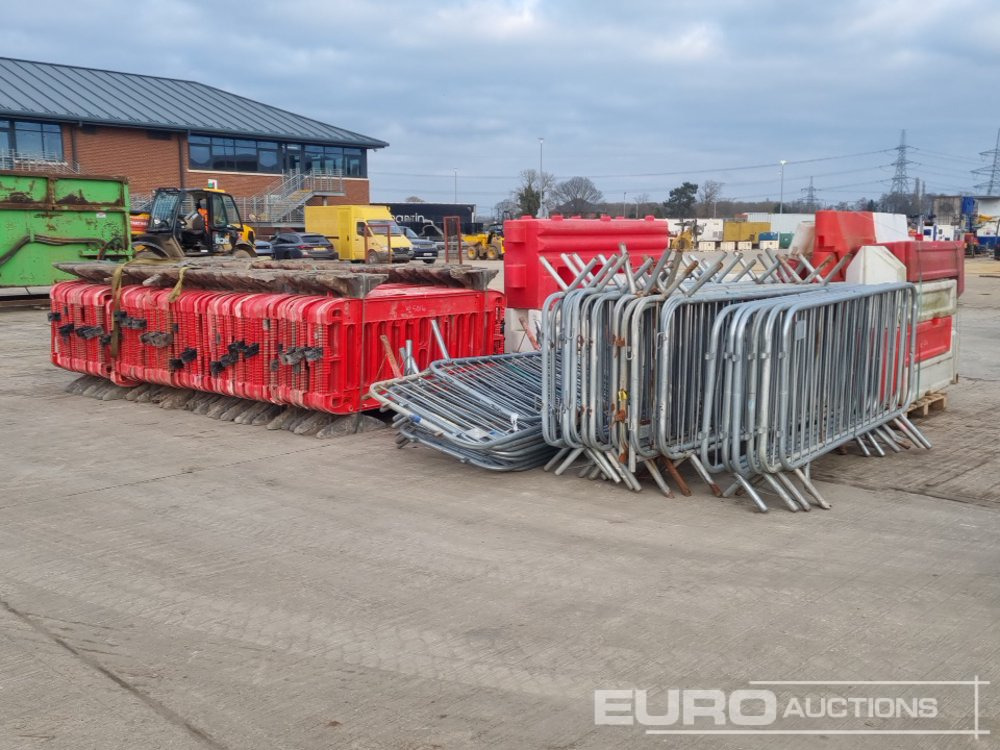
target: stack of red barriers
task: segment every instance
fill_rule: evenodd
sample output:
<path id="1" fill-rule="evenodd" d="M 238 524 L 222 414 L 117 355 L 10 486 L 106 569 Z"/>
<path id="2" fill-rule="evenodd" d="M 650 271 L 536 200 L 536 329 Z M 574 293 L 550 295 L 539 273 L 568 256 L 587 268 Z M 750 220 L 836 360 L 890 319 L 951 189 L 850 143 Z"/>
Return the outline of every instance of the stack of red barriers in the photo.
<path id="1" fill-rule="evenodd" d="M 363 299 L 287 294 L 265 294 L 186 290 L 171 302 L 171 289 L 123 286 L 116 310 L 109 286 L 79 281 L 57 283 L 51 290 L 52 362 L 65 369 L 105 377 L 125 386 L 143 382 L 199 390 L 345 415 L 379 406 L 367 393 L 372 382 L 394 377 L 385 342 L 395 357 L 409 339 L 417 366 L 422 369 L 441 356 L 430 324 L 436 320 L 451 357 L 480 356 L 503 352 L 504 297 L 500 292 L 384 283 Z M 113 354 L 113 323 L 118 330 L 117 354 Z"/>

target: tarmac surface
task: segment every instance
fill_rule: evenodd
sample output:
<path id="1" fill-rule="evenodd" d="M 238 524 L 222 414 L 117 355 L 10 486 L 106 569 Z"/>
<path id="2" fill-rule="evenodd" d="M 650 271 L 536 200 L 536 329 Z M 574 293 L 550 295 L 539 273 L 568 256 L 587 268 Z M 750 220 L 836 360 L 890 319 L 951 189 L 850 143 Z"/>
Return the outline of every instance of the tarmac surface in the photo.
<path id="1" fill-rule="evenodd" d="M 358 749 L 736 747 L 991 747 L 1000 731 L 1000 448 L 997 440 L 1000 262 L 974 261 L 962 301 L 961 382 L 950 390 L 947 412 L 918 421 L 935 448 L 877 459 L 831 455 L 817 469 L 830 511 L 754 513 L 745 500 L 717 500 L 693 479 L 694 497 L 667 499 L 650 488 L 640 493 L 538 471 L 497 476 L 418 447 L 396 450 L 389 429 L 324 441 L 121 400 L 104 402 L 63 392 L 76 375 L 51 367 L 44 310 L 0 311 L 0 477 L 0 748 Z M 751 681 L 958 681 L 976 678 L 993 682 L 979 688 L 979 728 L 993 733 L 977 742 L 968 735 L 650 736 L 639 726 L 594 726 L 594 689 L 742 689 Z M 941 696 L 941 717 L 917 726 L 941 731 L 973 730 L 972 687 L 934 686 Z M 880 729 L 904 725 L 833 718 L 823 730 Z M 774 687 L 782 701 L 797 688 Z"/>

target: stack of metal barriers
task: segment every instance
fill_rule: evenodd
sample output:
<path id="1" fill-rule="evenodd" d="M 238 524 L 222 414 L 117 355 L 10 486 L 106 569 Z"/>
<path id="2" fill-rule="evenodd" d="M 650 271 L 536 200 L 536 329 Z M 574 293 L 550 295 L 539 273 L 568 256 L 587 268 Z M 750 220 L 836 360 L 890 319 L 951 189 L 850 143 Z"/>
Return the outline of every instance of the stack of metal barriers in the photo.
<path id="1" fill-rule="evenodd" d="M 525 470 L 544 464 L 554 451 L 543 439 L 540 413 L 541 355 L 535 352 L 484 357 L 443 360 L 433 363 L 426 372 L 374 384 L 370 394 L 385 407 L 395 411 L 394 425 L 398 430 L 399 445 L 414 442 L 432 447 L 464 462 L 495 471 Z"/>
<path id="2" fill-rule="evenodd" d="M 679 467 L 686 461 L 717 496 L 745 495 L 761 512 L 769 509 L 762 495 L 776 495 L 790 511 L 830 507 L 810 479 L 810 463 L 830 451 L 853 441 L 866 456 L 931 445 L 904 415 L 916 392 L 914 369 L 917 298 L 912 284 L 859 285 L 830 282 L 850 256 L 815 268 L 803 257 L 726 255 L 713 260 L 672 252 L 634 264 L 623 247 L 619 253 L 585 262 L 570 254 L 562 257 L 576 277 L 568 281 L 549 269 L 562 289 L 545 300 L 538 337 L 541 352 L 435 362 L 427 372 L 373 385 L 372 396 L 395 412 L 400 444 L 419 442 L 477 466 L 501 472 L 542 466 L 558 475 L 573 468 L 581 477 L 600 478 L 639 491 L 647 474 L 665 495 L 672 496 L 671 482 L 684 494 L 692 494 Z M 725 489 L 715 480 L 725 474 L 733 476 Z"/>

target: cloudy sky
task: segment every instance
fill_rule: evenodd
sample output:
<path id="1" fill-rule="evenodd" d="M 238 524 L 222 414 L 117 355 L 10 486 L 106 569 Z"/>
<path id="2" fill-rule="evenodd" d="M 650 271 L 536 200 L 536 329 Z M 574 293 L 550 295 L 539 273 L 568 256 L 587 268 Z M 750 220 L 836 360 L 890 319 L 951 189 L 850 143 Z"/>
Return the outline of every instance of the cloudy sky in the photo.
<path id="1" fill-rule="evenodd" d="M 879 195 L 887 190 L 901 130 L 906 128 L 910 175 L 924 179 L 929 192 L 965 192 L 982 179 L 969 172 L 988 163 L 978 153 L 994 147 L 1000 125 L 1000 99 L 994 87 L 1000 64 L 1000 4 L 986 0 L 854 0 L 839 2 L 604 0 L 285 0 L 266 2 L 160 0 L 150 3 L 51 0 L 46 4 L 8 3 L 0 30 L 0 55 L 196 80 L 390 142 L 370 158 L 373 199 L 447 201 L 457 198 L 487 210 L 516 187 L 519 171 L 540 165 L 559 180 L 578 175 L 591 177 L 608 200 L 661 199 L 681 181 L 719 180 L 729 199 L 779 199 L 779 160 L 785 160 L 784 199 L 797 199 L 812 176 L 820 201 L 831 202 Z"/>

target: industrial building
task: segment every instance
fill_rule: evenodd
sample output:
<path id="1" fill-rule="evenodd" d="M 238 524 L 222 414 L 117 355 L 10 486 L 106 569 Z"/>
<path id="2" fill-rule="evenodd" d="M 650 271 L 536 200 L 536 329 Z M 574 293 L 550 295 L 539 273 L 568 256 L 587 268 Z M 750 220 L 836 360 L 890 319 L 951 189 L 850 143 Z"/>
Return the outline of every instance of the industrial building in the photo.
<path id="1" fill-rule="evenodd" d="M 129 179 L 134 209 L 142 206 L 156 187 L 204 185 L 212 179 L 238 199 L 248 219 L 264 222 L 293 222 L 305 203 L 369 203 L 368 152 L 388 146 L 386 142 L 234 94 L 199 82 L 0 57 L 0 168 L 58 171 L 124 176 Z"/>

